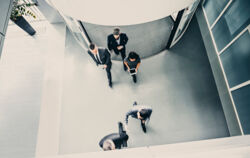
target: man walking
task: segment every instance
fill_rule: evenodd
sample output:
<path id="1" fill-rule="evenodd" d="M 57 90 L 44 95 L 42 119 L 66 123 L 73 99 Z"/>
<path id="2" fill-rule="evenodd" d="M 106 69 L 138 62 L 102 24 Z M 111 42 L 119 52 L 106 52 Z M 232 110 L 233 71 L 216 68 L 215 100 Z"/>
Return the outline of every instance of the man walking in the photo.
<path id="1" fill-rule="evenodd" d="M 98 48 L 95 44 L 91 43 L 89 46 L 88 54 L 90 55 L 95 62 L 97 66 L 99 65 L 103 65 L 103 69 L 106 69 L 108 80 L 110 88 L 112 88 L 112 81 L 111 70 L 112 64 L 109 51 L 105 48 Z"/>
<path id="2" fill-rule="evenodd" d="M 99 141 L 99 146 L 105 151 L 110 150 L 121 149 L 123 147 L 127 147 L 127 142 L 129 137 L 128 136 L 126 133 L 126 132 L 123 128 L 123 126 L 121 122 L 118 122 L 119 133 L 116 133 L 110 134 L 101 139 L 100 143 Z"/>
<path id="3" fill-rule="evenodd" d="M 133 107 L 133 108 L 128 111 L 130 112 L 127 112 L 125 120 L 126 124 L 126 127 L 127 129 L 128 121 L 129 116 L 134 117 L 132 118 L 139 119 L 141 122 L 141 126 L 144 133 L 146 133 L 146 128 L 145 123 L 148 119 L 149 122 L 152 112 L 152 108 L 150 107 L 145 106 L 141 105 L 137 105 L 137 102 L 134 102 Z"/>
<path id="4" fill-rule="evenodd" d="M 109 35 L 107 41 L 108 39 L 108 48 L 111 52 L 112 49 L 116 55 L 119 55 L 120 52 L 123 62 L 126 57 L 126 46 L 128 39 L 127 35 L 124 33 L 120 33 L 120 29 L 119 28 L 115 28 L 113 32 L 114 33 Z M 128 68 L 124 65 L 123 64 L 124 68 L 124 71 L 128 70 L 126 69 Z"/>
<path id="5" fill-rule="evenodd" d="M 134 83 L 138 82 L 137 81 L 137 79 L 136 75 L 139 67 L 141 63 L 141 60 L 138 54 L 134 52 L 130 52 L 128 56 L 124 61 L 124 63 L 126 66 L 133 79 Z"/>

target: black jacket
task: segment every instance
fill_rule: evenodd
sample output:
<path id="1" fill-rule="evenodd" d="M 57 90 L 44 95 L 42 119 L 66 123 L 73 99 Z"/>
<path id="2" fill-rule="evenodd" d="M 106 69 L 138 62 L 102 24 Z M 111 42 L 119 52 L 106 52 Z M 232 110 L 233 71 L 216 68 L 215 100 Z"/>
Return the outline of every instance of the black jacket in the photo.
<path id="1" fill-rule="evenodd" d="M 105 48 L 98 48 L 98 52 L 99 52 L 100 59 L 102 63 L 98 62 L 95 57 L 90 51 L 91 50 L 88 50 L 88 54 L 90 55 L 97 65 L 101 64 L 100 65 L 106 64 L 105 65 L 111 64 L 111 60 L 109 51 Z"/>
<path id="2" fill-rule="evenodd" d="M 126 133 L 120 133 L 122 134 L 116 133 L 112 133 L 114 134 L 110 134 L 106 136 L 103 138 L 102 139 L 99 143 L 99 145 L 102 149 L 104 141 L 108 139 L 112 140 L 114 142 L 116 150 L 117 149 L 121 149 L 122 144 L 123 146 L 124 141 L 127 141 L 129 137 L 128 136 Z"/>
<path id="3" fill-rule="evenodd" d="M 126 113 L 126 116 L 125 121 L 127 125 L 128 123 L 128 119 L 130 115 L 132 117 L 138 119 L 137 114 L 140 109 L 144 109 L 147 110 L 147 116 L 144 118 L 145 120 L 150 119 L 151 113 L 152 113 L 152 109 L 151 107 L 147 107 L 142 105 L 139 105 L 135 106 Z"/>
<path id="4" fill-rule="evenodd" d="M 124 48 L 125 50 L 125 45 L 127 44 L 128 38 L 126 34 L 125 33 L 121 33 L 119 39 L 120 37 L 120 44 L 118 45 L 115 38 L 114 39 L 114 35 L 112 34 L 109 35 L 107 40 L 108 42 L 108 48 L 109 50 L 113 50 L 117 53 L 119 52 L 117 48 L 117 46 L 121 46 L 121 44 Z"/>

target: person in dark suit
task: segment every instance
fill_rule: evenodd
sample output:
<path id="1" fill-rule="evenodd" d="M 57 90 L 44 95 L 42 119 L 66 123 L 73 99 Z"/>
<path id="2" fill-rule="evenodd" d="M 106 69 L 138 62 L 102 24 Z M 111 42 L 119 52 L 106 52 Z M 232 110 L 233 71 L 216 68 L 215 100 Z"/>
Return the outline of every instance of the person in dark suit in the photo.
<path id="1" fill-rule="evenodd" d="M 111 52 L 112 49 L 116 55 L 119 55 L 120 52 L 123 62 L 126 57 L 126 45 L 128 41 L 128 38 L 126 34 L 124 33 L 120 33 L 120 29 L 119 28 L 115 28 L 113 32 L 114 33 L 109 35 L 107 40 L 108 42 L 108 48 Z M 124 71 L 128 70 L 127 69 L 127 68 L 124 64 Z"/>
<path id="2" fill-rule="evenodd" d="M 103 68 L 106 69 L 108 79 L 110 88 L 112 88 L 112 81 L 111 70 L 112 64 L 109 51 L 105 48 L 98 48 L 95 44 L 91 43 L 89 46 L 88 54 L 90 55 L 98 67 L 98 65 L 103 65 Z"/>
<path id="3" fill-rule="evenodd" d="M 126 132 L 123 128 L 123 126 L 121 122 L 118 123 L 119 133 L 113 133 L 108 135 L 101 139 L 100 143 L 99 141 L 99 146 L 105 151 L 110 150 L 121 149 L 123 147 L 127 147 L 127 142 L 129 137 L 128 136 L 126 133 Z"/>
<path id="4" fill-rule="evenodd" d="M 137 102 L 134 102 L 133 107 L 134 108 L 132 108 L 126 113 L 126 117 L 125 120 L 126 124 L 125 128 L 127 129 L 129 115 L 130 116 L 133 118 L 138 119 L 141 121 L 141 126 L 144 133 L 146 133 L 146 128 L 145 124 L 148 119 L 149 122 L 152 112 L 152 108 L 147 106 L 141 105 L 137 105 Z"/>

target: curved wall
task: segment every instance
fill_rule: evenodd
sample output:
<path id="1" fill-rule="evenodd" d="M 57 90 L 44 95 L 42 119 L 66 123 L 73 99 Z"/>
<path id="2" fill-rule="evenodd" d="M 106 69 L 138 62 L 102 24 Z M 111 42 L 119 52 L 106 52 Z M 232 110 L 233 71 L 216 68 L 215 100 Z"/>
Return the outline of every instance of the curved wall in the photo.
<path id="1" fill-rule="evenodd" d="M 127 44 L 127 55 L 129 51 L 133 51 L 137 52 L 141 57 L 142 58 L 148 57 L 156 54 L 160 52 L 166 48 L 167 42 L 170 35 L 173 24 L 173 20 L 169 17 L 165 17 L 165 18 L 151 22 L 141 24 L 124 26 L 120 26 L 121 32 L 122 32 L 126 33 L 129 39 L 128 43 Z M 107 36 L 113 32 L 113 30 L 114 26 L 108 26 L 92 24 L 84 22 L 83 23 L 83 24 L 92 41 L 98 45 L 98 46 L 107 47 Z M 115 60 L 121 60 L 120 56 L 116 57 L 116 56 L 111 57 Z"/>
<path id="2" fill-rule="evenodd" d="M 175 12 L 181 10 L 185 8 L 194 2 L 194 0 L 69 0 L 46 0 L 48 1 L 61 12 L 70 17 L 87 22 L 95 24 L 111 26 L 109 25 L 130 25 L 139 24 L 152 21 L 163 18 L 170 15 Z"/>

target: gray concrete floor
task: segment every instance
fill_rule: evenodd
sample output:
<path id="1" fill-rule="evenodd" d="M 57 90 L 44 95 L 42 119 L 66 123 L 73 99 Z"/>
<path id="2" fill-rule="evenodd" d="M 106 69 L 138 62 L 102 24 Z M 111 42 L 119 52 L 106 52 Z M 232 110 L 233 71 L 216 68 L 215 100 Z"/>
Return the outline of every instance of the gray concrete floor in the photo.
<path id="1" fill-rule="evenodd" d="M 145 135 L 140 128 L 140 124 L 138 120 L 130 119 L 128 133 L 130 137 L 128 144 L 129 148 L 144 146 L 156 145 L 223 137 L 229 136 L 228 130 L 218 94 L 199 29 L 196 19 L 193 19 L 188 30 L 176 46 L 170 50 L 161 53 L 152 57 L 143 60 L 138 75 L 138 83 L 134 84 L 128 73 L 123 71 L 121 62 L 117 61 L 113 62 L 112 72 L 114 84 L 114 89 L 109 89 L 105 71 L 100 68 L 97 68 L 90 58 L 73 40 L 70 34 L 67 33 L 66 51 L 64 65 L 63 94 L 61 114 L 61 124 L 59 154 L 65 154 L 98 151 L 102 150 L 98 146 L 99 140 L 107 134 L 117 131 L 117 122 L 124 120 L 125 114 L 132 105 L 133 101 L 152 106 L 153 112 L 151 119 L 147 127 L 149 132 Z"/>

